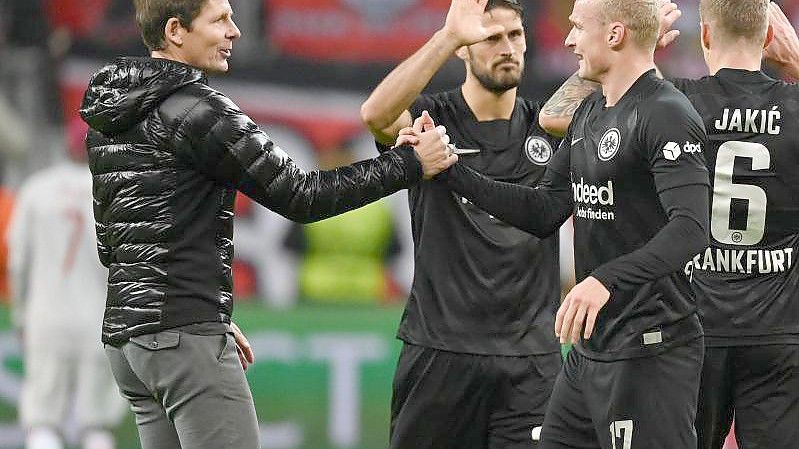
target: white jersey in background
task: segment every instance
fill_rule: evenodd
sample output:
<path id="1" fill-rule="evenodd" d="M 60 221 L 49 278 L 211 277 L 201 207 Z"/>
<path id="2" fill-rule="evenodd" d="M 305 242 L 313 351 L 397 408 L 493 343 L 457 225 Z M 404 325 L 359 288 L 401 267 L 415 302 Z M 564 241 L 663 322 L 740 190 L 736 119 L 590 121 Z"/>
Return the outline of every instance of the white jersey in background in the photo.
<path id="1" fill-rule="evenodd" d="M 71 162 L 36 173 L 23 185 L 18 195 L 8 234 L 9 261 L 14 323 L 22 335 L 26 372 L 20 408 L 20 422 L 29 432 L 29 447 L 39 440 L 54 439 L 74 401 L 77 425 L 82 429 L 106 429 L 116 426 L 124 413 L 124 404 L 112 378 L 100 339 L 106 292 L 107 270 L 100 264 L 97 253 L 92 206 L 92 182 L 87 165 Z"/>

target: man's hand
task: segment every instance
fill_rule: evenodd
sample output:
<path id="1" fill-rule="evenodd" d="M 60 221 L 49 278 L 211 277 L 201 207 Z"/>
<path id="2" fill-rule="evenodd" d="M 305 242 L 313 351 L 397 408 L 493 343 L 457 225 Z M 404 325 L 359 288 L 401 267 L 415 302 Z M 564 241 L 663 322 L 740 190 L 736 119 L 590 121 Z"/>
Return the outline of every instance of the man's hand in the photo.
<path id="1" fill-rule="evenodd" d="M 596 279 L 590 276 L 571 289 L 561 304 L 556 316 L 555 333 L 560 339 L 560 343 L 578 343 L 581 331 L 585 340 L 590 339 L 599 312 L 609 299 L 611 293 Z"/>
<path id="2" fill-rule="evenodd" d="M 413 127 L 404 128 L 399 133 L 396 145 L 412 145 L 423 168 L 424 179 L 429 180 L 439 173 L 445 170 L 458 161 L 458 156 L 453 154 L 448 145 L 450 140 L 444 126 L 435 126 L 434 122 L 427 111 L 423 111 L 422 115 L 414 121 Z"/>
<path id="3" fill-rule="evenodd" d="M 240 329 L 235 323 L 231 322 L 230 326 L 234 336 L 236 344 L 237 352 L 242 368 L 246 371 L 249 364 L 255 363 L 255 358 L 253 350 L 249 342 Z"/>
<path id="4" fill-rule="evenodd" d="M 676 40 L 680 34 L 680 31 L 671 29 L 673 25 L 682 14 L 675 3 L 667 0 L 660 0 L 662 4 L 659 9 L 659 36 L 656 48 L 661 49 L 666 47 Z"/>
<path id="5" fill-rule="evenodd" d="M 443 31 L 460 46 L 470 45 L 484 40 L 493 35 L 503 32 L 505 28 L 500 25 L 495 25 L 488 28 L 484 27 L 482 23 L 483 16 L 488 0 L 452 0 L 450 8 L 447 15 Z"/>
<path id="6" fill-rule="evenodd" d="M 764 50 L 764 56 L 765 60 L 773 64 L 782 71 L 784 75 L 788 76 L 794 79 L 799 79 L 799 38 L 793 26 L 782 10 L 779 5 L 772 1 L 769 5 L 769 20 L 773 30 L 774 36 L 772 41 Z"/>

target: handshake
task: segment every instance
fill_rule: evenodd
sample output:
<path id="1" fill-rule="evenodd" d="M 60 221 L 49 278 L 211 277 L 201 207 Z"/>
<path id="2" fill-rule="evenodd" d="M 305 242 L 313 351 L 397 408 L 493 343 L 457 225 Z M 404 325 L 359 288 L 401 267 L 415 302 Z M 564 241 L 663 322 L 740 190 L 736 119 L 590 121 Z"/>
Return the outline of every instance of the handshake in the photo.
<path id="1" fill-rule="evenodd" d="M 428 180 L 447 169 L 458 161 L 458 155 L 453 153 L 453 146 L 449 145 L 449 137 L 444 126 L 436 126 L 426 110 L 414 122 L 412 127 L 405 128 L 400 131 L 395 146 L 408 145 L 413 146 L 416 156 L 422 165 L 424 175 L 424 179 Z"/>

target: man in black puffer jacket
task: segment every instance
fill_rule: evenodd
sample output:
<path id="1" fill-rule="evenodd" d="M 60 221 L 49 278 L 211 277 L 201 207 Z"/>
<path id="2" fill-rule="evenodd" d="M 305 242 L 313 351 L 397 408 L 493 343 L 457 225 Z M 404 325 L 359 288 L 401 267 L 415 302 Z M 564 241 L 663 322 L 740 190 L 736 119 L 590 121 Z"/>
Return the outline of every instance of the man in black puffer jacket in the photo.
<path id="1" fill-rule="evenodd" d="M 119 58 L 93 76 L 79 112 L 91 128 L 86 139 L 94 185 L 94 204 L 99 256 L 109 269 L 108 290 L 102 337 L 119 387 L 135 411 L 143 449 L 208 448 L 259 448 L 257 423 L 252 397 L 242 370 L 253 360 L 251 347 L 230 318 L 232 310 L 233 204 L 237 189 L 271 210 L 297 221 L 308 222 L 323 219 L 364 205 L 437 174 L 458 160 L 446 146 L 448 139 L 441 128 L 404 137 L 416 146 L 399 146 L 374 159 L 329 171 L 304 172 L 228 98 L 208 86 L 205 72 L 226 72 L 233 41 L 240 36 L 228 0 L 136 0 L 136 17 L 151 58 Z"/>

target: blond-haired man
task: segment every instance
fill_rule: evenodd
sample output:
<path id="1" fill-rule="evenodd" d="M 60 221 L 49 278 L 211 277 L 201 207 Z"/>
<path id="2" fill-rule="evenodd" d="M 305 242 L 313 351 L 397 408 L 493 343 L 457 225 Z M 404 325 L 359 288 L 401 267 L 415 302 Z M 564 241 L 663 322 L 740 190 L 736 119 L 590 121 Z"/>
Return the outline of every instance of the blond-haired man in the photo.
<path id="1" fill-rule="evenodd" d="M 658 41 L 658 7 L 655 0 L 576 0 L 570 19 L 573 26 L 565 43 L 578 57 L 580 77 L 598 83 L 602 88 L 582 101 L 562 145 L 548 166 L 542 187 L 535 189 L 489 180 L 461 165 L 451 168 L 446 179 L 451 187 L 499 219 L 541 236 L 553 232 L 571 212 L 575 219 L 575 255 L 578 283 L 564 300 L 557 314 L 555 328 L 562 341 L 575 343 L 556 382 L 545 417 L 541 437 L 542 449 L 590 448 L 617 449 L 646 448 L 693 449 L 697 446 L 694 428 L 703 349 L 702 330 L 687 276 L 682 271 L 685 261 L 707 245 L 709 180 L 701 150 L 707 143 L 701 119 L 683 94 L 656 76 L 653 54 Z"/>
<path id="2" fill-rule="evenodd" d="M 798 190 L 795 149 L 799 136 L 790 125 L 799 115 L 797 87 L 772 79 L 760 70 L 764 45 L 767 57 L 791 74 L 798 73 L 799 38 L 778 6 L 766 0 L 702 0 L 700 4 L 702 51 L 711 75 L 697 80 L 673 79 L 675 86 L 686 94 L 703 118 L 709 134 L 709 144 L 704 150 L 713 182 L 710 247 L 693 258 L 685 267 L 686 274 L 691 274 L 704 329 L 706 346 L 696 426 L 701 449 L 721 449 L 735 415 L 736 436 L 741 447 L 778 449 L 795 447 L 799 436 L 795 415 L 799 405 L 799 376 L 794 371 L 799 362 L 799 287 L 794 259 L 799 240 L 795 224 L 799 218 L 796 201 Z M 554 112 L 558 107 L 568 108 L 566 97 L 578 98 L 579 87 L 571 81 L 551 100 Z M 562 131 L 562 122 L 568 123 L 568 114 L 543 115 L 542 122 L 552 132 Z M 556 106 L 558 95 L 563 102 Z"/>

